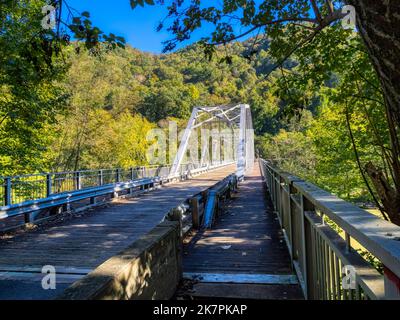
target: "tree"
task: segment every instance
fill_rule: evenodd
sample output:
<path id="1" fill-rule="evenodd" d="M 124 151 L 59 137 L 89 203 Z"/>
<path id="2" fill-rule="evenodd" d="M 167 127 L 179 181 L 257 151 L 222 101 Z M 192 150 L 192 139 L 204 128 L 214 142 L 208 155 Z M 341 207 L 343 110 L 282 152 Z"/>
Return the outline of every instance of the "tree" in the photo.
<path id="1" fill-rule="evenodd" d="M 103 47 L 111 48 L 123 47 L 124 39 L 113 35 L 106 35 L 99 29 L 92 26 L 87 12 L 73 16 L 69 14 L 71 20 L 61 21 L 61 13 L 62 9 L 72 12 L 65 0 L 48 1 L 44 0 L 0 0 L 0 170 L 2 175 L 6 175 L 47 170 L 48 159 L 44 159 L 44 153 L 51 140 L 51 126 L 55 124 L 57 114 L 63 110 L 67 97 L 65 90 L 61 84 L 68 69 L 68 65 L 64 59 L 66 53 L 64 49 L 70 46 L 69 38 L 71 33 L 84 42 L 86 47 L 94 53 Z M 55 28 L 44 28 L 41 23 L 46 18 L 42 8 L 47 5 L 55 6 L 56 24 Z"/>
<path id="2" fill-rule="evenodd" d="M 44 2 L 37 0 L 27 1 L 0 1 L 0 171 L 4 174 L 10 174 L 42 170 L 45 166 L 42 156 L 43 151 L 48 142 L 46 134 L 48 128 L 54 121 L 54 113 L 57 109 L 61 110 L 65 97 L 63 90 L 57 82 L 61 80 L 64 73 L 65 67 L 52 49 L 49 39 L 50 34 L 41 28 L 37 22 L 42 19 L 41 8 Z"/>

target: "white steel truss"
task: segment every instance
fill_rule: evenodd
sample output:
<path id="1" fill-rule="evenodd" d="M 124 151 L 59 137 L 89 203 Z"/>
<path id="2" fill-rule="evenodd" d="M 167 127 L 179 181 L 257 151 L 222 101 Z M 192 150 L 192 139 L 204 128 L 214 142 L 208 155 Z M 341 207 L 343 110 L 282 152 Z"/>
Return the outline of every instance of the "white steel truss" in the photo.
<path id="1" fill-rule="evenodd" d="M 190 138 L 194 130 L 198 129 L 203 129 L 208 126 L 217 124 L 218 129 L 214 129 L 207 133 L 202 130 L 200 159 L 193 159 L 201 166 L 208 166 L 217 164 L 216 161 L 221 162 L 220 158 L 214 156 L 221 153 L 221 144 L 225 149 L 232 148 L 231 152 L 227 154 L 233 155 L 228 159 L 224 158 L 223 162 L 230 162 L 235 161 L 237 166 L 237 176 L 243 177 L 247 170 L 253 166 L 254 162 L 254 136 L 250 106 L 245 104 L 239 104 L 237 105 L 226 105 L 210 107 L 194 107 L 192 113 L 182 137 L 178 150 L 171 168 L 170 175 L 173 176 L 177 175 L 188 151 L 188 147 L 190 143 Z M 220 129 L 221 125 L 233 132 L 228 139 L 221 135 Z M 211 138 L 212 142 L 211 149 L 212 157 L 210 157 L 210 147 L 209 142 Z"/>

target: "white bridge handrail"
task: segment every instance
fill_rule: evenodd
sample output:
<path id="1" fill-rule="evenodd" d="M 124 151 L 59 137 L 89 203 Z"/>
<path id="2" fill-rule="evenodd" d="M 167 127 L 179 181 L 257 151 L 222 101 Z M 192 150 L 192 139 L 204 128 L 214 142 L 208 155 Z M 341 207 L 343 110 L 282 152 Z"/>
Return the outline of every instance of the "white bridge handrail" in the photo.
<path id="1" fill-rule="evenodd" d="M 260 165 L 273 205 L 285 234 L 292 260 L 298 274 L 307 297 L 316 299 L 333 298 L 347 298 L 400 299 L 399 283 L 400 275 L 400 227 L 377 217 L 366 211 L 331 194 L 308 182 L 275 167 L 268 161 L 260 159 Z M 341 287 L 341 283 L 333 283 L 337 277 L 342 275 L 342 270 L 337 270 L 339 265 L 353 264 L 356 270 L 356 278 L 357 286 L 354 292 L 345 290 Z M 354 240 L 356 241 L 383 264 L 384 275 L 380 274 L 364 260 L 358 252 L 351 247 Z"/>

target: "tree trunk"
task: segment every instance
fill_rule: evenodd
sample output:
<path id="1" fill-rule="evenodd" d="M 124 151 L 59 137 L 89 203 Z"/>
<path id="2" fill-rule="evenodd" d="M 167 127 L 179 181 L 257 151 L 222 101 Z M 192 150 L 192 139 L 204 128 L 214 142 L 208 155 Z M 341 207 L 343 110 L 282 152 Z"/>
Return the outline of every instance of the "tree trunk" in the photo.
<path id="1" fill-rule="evenodd" d="M 397 125 L 400 125 L 400 27 L 400 1 L 396 0 L 348 0 L 349 4 L 353 5 L 356 9 L 357 27 L 365 43 L 374 66 L 381 82 L 383 92 L 391 109 L 394 113 Z"/>
<path id="2" fill-rule="evenodd" d="M 376 168 L 370 161 L 365 167 L 366 171 L 371 179 L 374 186 L 378 195 L 382 202 L 382 204 L 391 222 L 400 225 L 400 193 L 394 188 L 389 183 L 381 170 Z"/>
<path id="3" fill-rule="evenodd" d="M 373 65 L 380 81 L 386 107 L 386 114 L 389 131 L 391 146 L 391 159 L 390 163 L 393 176 L 393 186 L 384 176 L 381 170 L 377 168 L 370 163 L 366 165 L 366 171 L 371 179 L 378 195 L 391 221 L 396 224 L 400 225 L 400 142 L 399 138 L 400 126 L 400 1 L 396 0 L 348 0 L 347 2 L 355 7 L 356 11 L 357 27 L 369 53 Z"/>

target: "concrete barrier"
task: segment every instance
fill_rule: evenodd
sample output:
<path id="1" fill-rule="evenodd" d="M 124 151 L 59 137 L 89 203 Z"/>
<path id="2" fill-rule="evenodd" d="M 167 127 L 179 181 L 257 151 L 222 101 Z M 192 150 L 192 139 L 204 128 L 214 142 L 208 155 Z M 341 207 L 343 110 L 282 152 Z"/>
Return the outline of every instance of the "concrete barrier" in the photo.
<path id="1" fill-rule="evenodd" d="M 120 300 L 135 299 L 142 300 L 161 299 L 170 299 L 173 295 L 182 276 L 182 254 L 179 222 L 173 221 L 164 221 L 149 232 L 135 241 L 131 246 L 106 261 L 82 279 L 74 283 L 68 288 L 56 299 L 71 300 L 91 300 L 116 299 Z"/>

